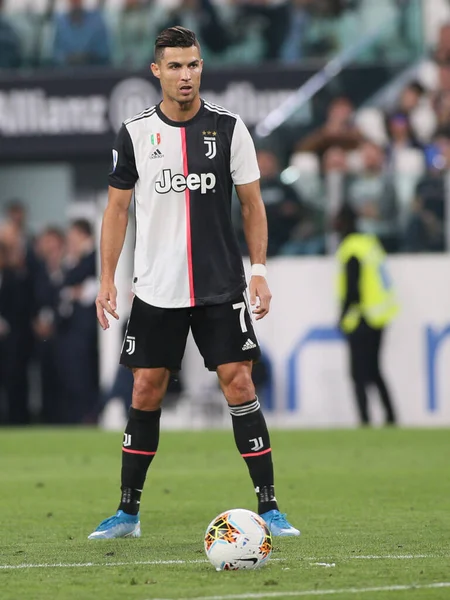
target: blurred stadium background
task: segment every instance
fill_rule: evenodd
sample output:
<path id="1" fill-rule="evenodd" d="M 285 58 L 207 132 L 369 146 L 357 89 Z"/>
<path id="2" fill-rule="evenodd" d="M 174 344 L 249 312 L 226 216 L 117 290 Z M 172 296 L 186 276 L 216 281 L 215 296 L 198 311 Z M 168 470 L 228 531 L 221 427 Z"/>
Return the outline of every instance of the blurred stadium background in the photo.
<path id="1" fill-rule="evenodd" d="M 91 0 L 0 0 L 0 378 L 0 425 L 47 424 L 100 424 L 107 428 L 122 428 L 130 393 L 129 374 L 116 367 L 130 300 L 132 226 L 118 270 L 120 323 L 99 335 L 94 309 L 98 228 L 105 201 L 112 140 L 122 121 L 159 100 L 159 87 L 148 71 L 155 34 L 166 25 L 182 24 L 198 32 L 204 58 L 203 97 L 240 114 L 254 135 L 261 172 L 262 193 L 269 219 L 269 280 L 274 296 L 272 314 L 257 327 L 265 358 L 255 370 L 256 383 L 270 422 L 279 427 L 352 426 L 358 424 L 346 367 L 346 353 L 335 327 L 338 315 L 333 289 L 335 239 L 329 228 L 330 215 L 345 198 L 357 210 L 362 231 L 377 233 L 389 254 L 402 311 L 389 334 L 384 360 L 402 425 L 450 425 L 450 343 L 450 284 L 450 1 L 444 0 Z M 180 377 L 171 383 L 163 424 L 167 427 L 221 426 L 229 421 L 214 376 L 206 372 L 190 341 Z M 245 247 L 236 204 L 236 232 Z M 374 403 L 374 422 L 382 418 Z"/>

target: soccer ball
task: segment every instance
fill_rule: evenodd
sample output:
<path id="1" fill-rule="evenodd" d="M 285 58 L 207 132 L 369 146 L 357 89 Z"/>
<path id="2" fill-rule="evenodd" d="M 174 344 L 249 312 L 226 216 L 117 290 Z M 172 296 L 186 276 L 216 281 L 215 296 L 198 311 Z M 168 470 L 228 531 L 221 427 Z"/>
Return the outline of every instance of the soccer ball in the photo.
<path id="1" fill-rule="evenodd" d="M 217 571 L 224 570 L 253 569 L 262 566 L 270 557 L 272 550 L 272 537 L 270 531 L 265 522 L 257 513 L 244 509 L 232 509 L 222 513 L 212 520 L 206 529 L 204 543 L 205 551 L 208 558 Z"/>

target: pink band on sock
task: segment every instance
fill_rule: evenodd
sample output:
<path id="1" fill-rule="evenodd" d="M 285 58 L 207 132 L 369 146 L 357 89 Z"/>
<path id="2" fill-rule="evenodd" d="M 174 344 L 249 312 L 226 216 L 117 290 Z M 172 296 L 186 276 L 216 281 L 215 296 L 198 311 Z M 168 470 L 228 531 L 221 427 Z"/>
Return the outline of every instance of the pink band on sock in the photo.
<path id="1" fill-rule="evenodd" d="M 152 452 L 135 450 L 123 447 L 122 446 L 122 451 L 125 452 L 135 454 L 150 456 L 154 456 L 156 453 L 157 452 Z"/>
<path id="2" fill-rule="evenodd" d="M 254 452 L 240 455 L 244 458 L 251 457 L 255 457 L 263 455 L 268 453 L 271 452 L 271 448 L 258 452 Z"/>

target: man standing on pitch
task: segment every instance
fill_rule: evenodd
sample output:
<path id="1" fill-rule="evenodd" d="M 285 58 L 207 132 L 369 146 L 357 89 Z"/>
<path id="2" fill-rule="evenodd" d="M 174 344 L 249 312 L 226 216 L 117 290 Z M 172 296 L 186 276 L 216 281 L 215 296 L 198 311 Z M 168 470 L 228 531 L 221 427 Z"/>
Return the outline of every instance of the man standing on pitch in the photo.
<path id="1" fill-rule="evenodd" d="M 171 371 L 180 370 L 189 328 L 209 370 L 215 370 L 230 410 L 237 447 L 247 464 L 258 499 L 258 511 L 268 524 L 273 535 L 300 535 L 279 511 L 275 496 L 273 468 L 269 435 L 251 377 L 252 363 L 261 356 L 245 295 L 246 282 L 241 258 L 231 220 L 231 195 L 234 184 L 241 204 L 244 226 L 252 267 L 249 289 L 253 312 L 258 320 L 268 313 L 271 296 L 266 280 L 267 221 L 259 187 L 259 174 L 254 146 L 248 131 L 240 118 L 221 107 L 201 99 L 199 91 L 203 63 L 195 33 L 181 27 L 171 27 L 161 32 L 155 42 L 155 62 L 150 66 L 154 75 L 160 80 L 163 99 L 161 103 L 126 121 L 119 132 L 113 151 L 113 162 L 109 180 L 109 201 L 103 217 L 101 240 L 101 285 L 97 300 L 97 315 L 103 330 L 109 326 L 105 312 L 117 319 L 114 275 L 125 237 L 130 200 L 134 189 L 136 206 L 136 236 L 133 285 L 134 299 L 120 362 L 133 370 L 134 382 L 132 402 L 122 448 L 121 500 L 117 513 L 100 524 L 88 538 L 140 537 L 139 505 L 146 474 L 158 447 L 161 406 Z"/>

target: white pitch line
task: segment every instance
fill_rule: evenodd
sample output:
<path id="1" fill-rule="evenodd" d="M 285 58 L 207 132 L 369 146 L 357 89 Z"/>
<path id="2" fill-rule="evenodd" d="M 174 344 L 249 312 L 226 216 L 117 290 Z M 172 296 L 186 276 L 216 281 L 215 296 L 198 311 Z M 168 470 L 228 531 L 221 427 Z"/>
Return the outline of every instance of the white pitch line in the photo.
<path id="1" fill-rule="evenodd" d="M 294 591 L 240 594 L 236 595 L 214 596 L 206 596 L 186 598 L 180 598 L 177 600 L 249 600 L 253 599 L 257 600 L 267 598 L 303 597 L 304 596 L 320 596 L 344 594 L 357 594 L 381 592 L 387 592 L 406 591 L 418 589 L 429 589 L 450 588 L 450 582 L 442 582 L 438 583 L 413 585 L 400 585 L 379 587 L 361 588 L 334 589 L 322 590 Z M 156 598 L 152 600 L 174 600 L 169 598 Z"/>
<path id="2" fill-rule="evenodd" d="M 15 565 L 0 565 L 0 570 L 8 570 L 34 568 L 78 568 L 101 567 L 129 566 L 148 565 L 168 565 L 191 564 L 207 564 L 209 561 L 205 559 L 198 559 L 196 560 L 160 560 L 140 561 L 97 563 L 90 562 L 84 563 L 42 563 L 40 564 L 26 563 Z M 272 558 L 271 561 L 284 561 L 284 558 Z"/>
<path id="3" fill-rule="evenodd" d="M 204 564 L 209 562 L 204 559 L 196 560 L 163 560 L 133 561 L 98 563 L 91 562 L 81 563 L 23 563 L 15 565 L 0 565 L 0 570 L 6 570 L 48 568 L 79 568 L 102 567 L 150 565 L 168 565 L 191 564 Z M 333 560 L 339 562 L 344 562 L 350 560 L 405 560 L 422 559 L 449 558 L 449 555 L 420 554 L 414 555 L 361 555 L 336 558 L 324 557 L 301 557 L 303 561 L 319 562 Z M 275 557 L 277 558 L 271 558 L 271 562 L 278 561 L 284 561 L 287 559 Z"/>
<path id="4" fill-rule="evenodd" d="M 13 569 L 44 568 L 78 568 L 101 567 L 129 566 L 138 565 L 161 565 L 184 564 L 190 564 L 207 563 L 207 560 L 201 559 L 203 560 L 165 560 L 143 561 L 112 562 L 110 563 L 95 563 L 91 562 L 83 563 L 46 563 L 38 564 L 26 563 L 15 565 L 0 565 L 0 569 L 6 570 Z"/>
<path id="5" fill-rule="evenodd" d="M 406 555 L 366 555 L 349 557 L 352 559 L 369 560 L 397 559 L 402 560 L 413 559 L 434 558 L 438 558 L 438 555 L 421 554 L 413 555 L 410 554 Z M 444 555 L 443 558 L 447 558 Z"/>

